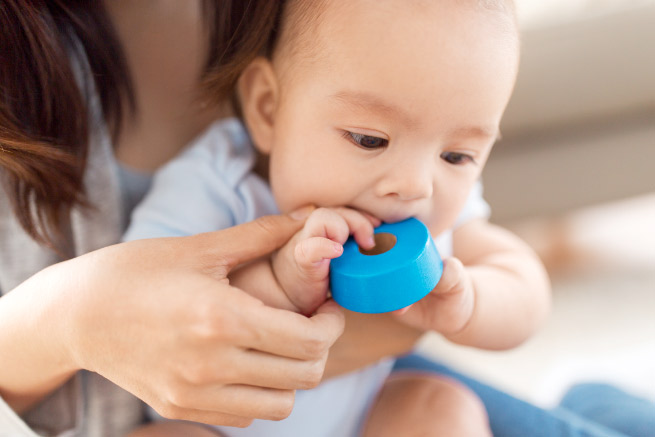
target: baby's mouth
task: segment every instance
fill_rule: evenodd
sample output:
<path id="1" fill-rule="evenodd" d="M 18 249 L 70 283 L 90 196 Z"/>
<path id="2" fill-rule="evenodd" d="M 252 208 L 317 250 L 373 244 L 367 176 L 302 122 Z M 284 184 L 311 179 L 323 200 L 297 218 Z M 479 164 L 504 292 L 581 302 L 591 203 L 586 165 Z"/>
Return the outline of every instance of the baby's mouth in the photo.
<path id="1" fill-rule="evenodd" d="M 348 207 L 358 211 L 366 215 L 373 217 L 381 222 L 388 223 L 392 223 L 399 222 L 413 216 L 413 215 L 405 212 L 401 213 L 395 212 L 378 214 L 366 209 L 352 206 Z"/>

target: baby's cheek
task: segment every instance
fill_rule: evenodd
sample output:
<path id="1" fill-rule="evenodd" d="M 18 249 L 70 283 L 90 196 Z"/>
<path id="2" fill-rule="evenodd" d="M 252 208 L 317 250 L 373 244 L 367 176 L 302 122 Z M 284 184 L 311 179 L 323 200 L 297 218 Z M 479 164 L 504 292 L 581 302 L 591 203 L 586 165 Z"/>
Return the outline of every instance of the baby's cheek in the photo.
<path id="1" fill-rule="evenodd" d="M 280 213 L 285 214 L 295 210 L 304 206 L 311 202 L 301 203 L 293 193 L 293 190 L 285 188 L 281 188 L 278 183 L 278 185 L 272 185 L 272 189 L 274 198 Z"/>
<path id="2" fill-rule="evenodd" d="M 440 201 L 435 203 L 432 207 L 430 213 L 426 214 L 427 217 L 424 221 L 421 217 L 417 217 L 426 224 L 433 236 L 440 235 L 445 231 L 453 229 L 459 217 L 466 205 L 467 196 L 444 196 Z"/>

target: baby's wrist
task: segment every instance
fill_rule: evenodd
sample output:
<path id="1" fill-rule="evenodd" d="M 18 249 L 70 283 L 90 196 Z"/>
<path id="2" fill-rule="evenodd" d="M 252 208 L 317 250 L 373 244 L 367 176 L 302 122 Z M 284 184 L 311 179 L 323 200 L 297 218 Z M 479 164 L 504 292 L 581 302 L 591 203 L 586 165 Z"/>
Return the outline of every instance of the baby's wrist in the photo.
<path id="1" fill-rule="evenodd" d="M 292 284 L 296 283 L 297 278 L 293 278 L 293 269 L 284 266 L 289 261 L 284 259 L 284 254 L 279 251 L 274 253 L 270 259 L 270 268 L 279 292 L 278 301 L 278 308 L 284 309 L 298 313 L 303 313 L 303 309 L 294 301 L 292 294 L 288 290 L 292 290 Z"/>

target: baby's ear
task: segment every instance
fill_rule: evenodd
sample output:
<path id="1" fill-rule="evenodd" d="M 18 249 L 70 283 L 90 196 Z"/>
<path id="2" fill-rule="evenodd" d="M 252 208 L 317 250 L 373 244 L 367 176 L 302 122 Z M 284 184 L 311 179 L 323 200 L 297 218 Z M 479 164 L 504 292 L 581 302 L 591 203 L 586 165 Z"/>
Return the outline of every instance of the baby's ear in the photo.
<path id="1" fill-rule="evenodd" d="M 265 154 L 269 154 L 272 148 L 274 120 L 278 96 L 278 85 L 276 76 L 270 61 L 262 57 L 258 57 L 245 68 L 238 81 L 238 91 L 244 119 L 252 139 L 258 150 Z"/>

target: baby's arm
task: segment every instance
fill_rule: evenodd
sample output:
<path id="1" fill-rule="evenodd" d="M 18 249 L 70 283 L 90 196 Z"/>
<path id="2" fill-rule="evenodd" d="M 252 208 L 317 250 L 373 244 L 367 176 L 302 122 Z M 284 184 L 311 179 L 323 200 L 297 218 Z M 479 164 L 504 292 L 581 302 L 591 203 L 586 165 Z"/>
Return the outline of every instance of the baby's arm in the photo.
<path id="1" fill-rule="evenodd" d="M 348 208 L 319 208 L 312 212 L 305 225 L 292 239 L 269 259 L 263 259 L 243 267 L 230 276 L 230 281 L 240 288 L 244 289 L 268 305 L 310 315 L 327 297 L 329 282 L 329 268 L 330 260 L 339 256 L 343 251 L 343 245 L 351 233 L 361 247 L 368 248 L 374 247 L 373 234 L 373 227 L 380 224 L 379 220 Z"/>
<path id="2" fill-rule="evenodd" d="M 487 349 L 504 349 L 514 347 L 529 337 L 544 320 L 550 305 L 550 284 L 544 268 L 537 256 L 524 242 L 507 230 L 480 219 L 468 222 L 455 230 L 453 236 L 454 257 L 444 260 L 444 269 L 442 277 L 435 289 L 425 298 L 403 311 L 398 311 L 398 317 L 412 326 L 438 331 L 455 343 Z"/>

